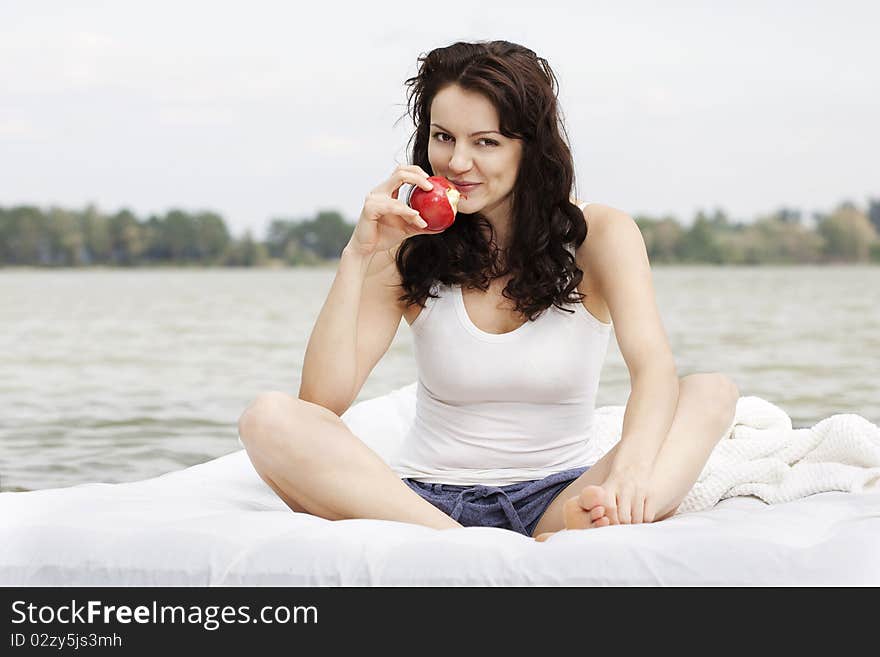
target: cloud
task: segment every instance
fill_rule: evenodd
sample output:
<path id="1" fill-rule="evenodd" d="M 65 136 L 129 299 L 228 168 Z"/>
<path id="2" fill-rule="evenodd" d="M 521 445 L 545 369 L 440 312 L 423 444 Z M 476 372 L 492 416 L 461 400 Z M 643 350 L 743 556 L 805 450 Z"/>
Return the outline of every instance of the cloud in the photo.
<path id="1" fill-rule="evenodd" d="M 164 126 L 201 128 L 206 127 L 220 127 L 233 125 L 235 118 L 234 113 L 227 109 L 205 106 L 166 106 L 159 109 L 159 123 Z"/>
<path id="2" fill-rule="evenodd" d="M 33 122 L 26 118 L 18 117 L 0 117 L 0 139 L 13 139 L 32 138 L 37 136 L 37 132 Z"/>
<path id="3" fill-rule="evenodd" d="M 364 145 L 359 141 L 344 136 L 323 134 L 310 137 L 306 142 L 305 146 L 308 152 L 319 155 L 334 156 L 353 154 L 357 153 Z"/>

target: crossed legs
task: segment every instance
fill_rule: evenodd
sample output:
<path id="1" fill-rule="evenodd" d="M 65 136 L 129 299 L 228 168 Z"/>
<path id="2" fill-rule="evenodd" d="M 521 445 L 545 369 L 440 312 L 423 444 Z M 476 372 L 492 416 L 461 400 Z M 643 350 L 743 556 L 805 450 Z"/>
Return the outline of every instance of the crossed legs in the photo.
<path id="1" fill-rule="evenodd" d="M 259 394 L 239 419 L 239 433 L 253 466 L 262 479 L 293 511 L 313 514 L 330 520 L 369 518 L 406 522 L 441 529 L 463 526 L 411 490 L 381 458 L 347 428 L 340 418 L 327 409 L 279 391 Z M 678 404 L 671 428 L 656 458 L 652 480 L 656 482 L 655 499 L 663 500 L 654 522 L 671 516 L 695 482 L 718 440 L 733 418 L 738 391 L 730 378 L 720 374 L 695 374 L 681 378 Z M 616 453 L 615 447 L 590 469 L 564 489 L 545 511 L 533 534 L 541 541 L 557 530 L 606 526 L 610 522 L 604 513 L 601 485 L 607 476 Z"/>

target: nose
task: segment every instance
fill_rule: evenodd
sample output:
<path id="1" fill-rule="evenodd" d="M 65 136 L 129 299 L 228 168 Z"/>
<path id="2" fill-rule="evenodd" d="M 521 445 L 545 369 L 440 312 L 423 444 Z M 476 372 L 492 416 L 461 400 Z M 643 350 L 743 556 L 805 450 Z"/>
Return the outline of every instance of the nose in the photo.
<path id="1" fill-rule="evenodd" d="M 472 167 L 472 162 L 466 150 L 468 146 L 464 145 L 456 145 L 451 159 L 449 165 L 450 170 L 458 175 L 463 174 L 470 170 Z"/>

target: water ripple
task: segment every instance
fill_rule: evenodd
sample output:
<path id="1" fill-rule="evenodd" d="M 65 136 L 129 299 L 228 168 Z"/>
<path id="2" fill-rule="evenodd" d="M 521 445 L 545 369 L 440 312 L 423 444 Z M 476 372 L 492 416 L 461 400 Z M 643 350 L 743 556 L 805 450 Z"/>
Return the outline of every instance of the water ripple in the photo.
<path id="1" fill-rule="evenodd" d="M 247 404 L 263 390 L 282 390 L 296 396 L 307 341 L 334 278 L 335 268 L 308 270 L 0 270 L 0 491 L 62 487 L 98 481 L 111 483 L 149 478 L 238 450 L 237 419 Z M 656 297 L 680 375 L 720 370 L 734 378 L 743 395 L 763 396 L 790 413 L 795 427 L 809 426 L 834 413 L 856 413 L 880 424 L 880 267 L 766 267 L 721 268 L 716 267 L 654 267 Z M 380 395 L 417 379 L 409 329 L 403 320 L 391 348 L 372 373 L 355 401 Z M 597 405 L 625 405 L 630 389 L 626 365 L 613 338 L 603 367 Z"/>

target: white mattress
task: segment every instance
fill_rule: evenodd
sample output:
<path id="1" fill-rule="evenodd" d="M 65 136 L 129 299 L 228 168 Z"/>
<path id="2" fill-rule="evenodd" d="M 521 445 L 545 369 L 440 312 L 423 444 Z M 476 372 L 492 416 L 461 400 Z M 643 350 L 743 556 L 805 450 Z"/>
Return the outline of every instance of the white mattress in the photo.
<path id="1" fill-rule="evenodd" d="M 205 463 L 143 481 L 120 484 L 91 483 L 67 488 L 0 494 L 0 585 L 167 585 L 426 586 L 441 585 L 880 585 L 880 495 L 875 492 L 824 492 L 787 503 L 768 505 L 753 496 L 724 499 L 712 508 L 676 516 L 657 523 L 563 532 L 542 543 L 505 529 L 472 527 L 443 531 L 397 522 L 359 519 L 334 522 L 290 511 L 255 473 L 243 449 Z M 387 461 L 392 455 L 411 415 L 411 385 L 384 397 L 355 404 L 342 419 Z"/>

